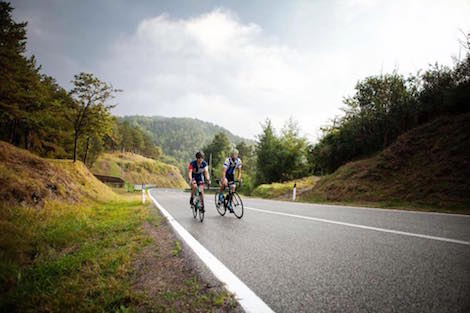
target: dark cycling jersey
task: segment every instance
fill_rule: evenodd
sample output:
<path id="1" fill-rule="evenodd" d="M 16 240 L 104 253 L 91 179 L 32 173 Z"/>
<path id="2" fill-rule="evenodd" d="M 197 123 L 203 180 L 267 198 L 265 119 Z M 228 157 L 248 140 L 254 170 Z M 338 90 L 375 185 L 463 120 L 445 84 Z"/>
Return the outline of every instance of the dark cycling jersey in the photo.
<path id="1" fill-rule="evenodd" d="M 199 166 L 197 163 L 197 160 L 194 160 L 189 163 L 188 171 L 189 170 L 191 170 L 193 179 L 194 179 L 198 182 L 202 182 L 204 181 L 203 174 L 205 170 L 208 166 L 207 162 L 204 159 Z"/>

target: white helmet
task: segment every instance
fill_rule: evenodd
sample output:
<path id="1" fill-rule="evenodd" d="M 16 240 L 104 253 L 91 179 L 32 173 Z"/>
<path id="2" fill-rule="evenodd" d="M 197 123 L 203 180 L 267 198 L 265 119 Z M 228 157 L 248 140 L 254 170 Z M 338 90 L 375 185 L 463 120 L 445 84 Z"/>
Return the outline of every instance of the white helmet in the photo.
<path id="1" fill-rule="evenodd" d="M 235 148 L 233 148 L 230 153 L 230 156 L 233 157 L 237 158 L 239 154 L 239 151 Z"/>

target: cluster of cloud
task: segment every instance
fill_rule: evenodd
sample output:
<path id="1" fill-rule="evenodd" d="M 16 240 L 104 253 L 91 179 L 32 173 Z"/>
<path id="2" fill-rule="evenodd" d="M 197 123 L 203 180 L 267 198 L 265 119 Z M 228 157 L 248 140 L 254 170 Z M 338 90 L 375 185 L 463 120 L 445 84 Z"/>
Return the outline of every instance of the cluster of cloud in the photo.
<path id="1" fill-rule="evenodd" d="M 198 118 L 219 124 L 240 135 L 252 138 L 260 129 L 259 123 L 266 118 L 270 118 L 279 125 L 290 116 L 312 115 L 307 118 L 319 122 L 325 121 L 326 115 L 319 119 L 315 116 L 325 108 L 316 100 L 319 92 L 325 87 L 320 84 L 321 77 L 313 75 L 320 66 L 311 59 L 295 50 L 279 43 L 265 34 L 257 24 L 242 24 L 233 13 L 219 8 L 206 14 L 186 20 L 172 20 L 167 14 L 142 21 L 139 25 L 135 34 L 121 37 L 110 50 L 111 57 L 101 65 L 100 72 L 115 85 L 123 88 L 125 92 L 119 95 L 120 110 L 116 113 L 127 114 L 131 112 L 147 115 L 186 116 Z"/>
<path id="2" fill-rule="evenodd" d="M 302 48 L 302 43 L 290 44 L 268 34 L 257 24 L 243 22 L 231 11 L 224 9 L 214 9 L 208 13 L 185 19 L 174 19 L 166 14 L 141 21 L 134 33 L 121 35 L 109 50 L 109 58 L 103 62 L 97 72 L 103 77 L 125 91 L 118 98 L 119 105 L 115 112 L 119 114 L 132 114 L 194 117 L 224 126 L 236 134 L 251 138 L 260 132 L 260 123 L 269 117 L 278 128 L 291 116 L 298 121 L 310 139 L 315 140 L 319 134 L 319 128 L 340 112 L 343 97 L 352 94 L 355 82 L 366 75 L 379 74 L 381 70 L 404 69 L 405 74 L 413 70 L 428 60 L 426 53 L 431 47 L 440 47 L 438 43 L 429 41 L 434 35 L 425 29 L 432 21 L 424 17 L 422 23 L 412 20 L 412 13 L 420 10 L 409 4 L 410 12 L 401 13 L 396 5 L 390 5 L 386 12 L 376 9 L 374 2 L 359 0 L 343 1 L 335 12 L 338 23 L 335 27 L 325 27 L 325 36 L 318 35 L 311 37 Z M 317 8 L 312 8 L 308 1 L 298 8 L 297 19 L 290 25 L 298 25 L 298 40 L 305 40 L 319 28 L 318 21 L 312 21 L 311 29 L 303 12 L 314 12 Z M 363 23 L 361 19 L 374 12 L 379 14 Z M 406 35 L 407 31 L 426 36 L 415 38 Z M 329 35 L 340 41 L 328 46 L 324 45 L 330 41 Z M 436 39 L 449 37 L 444 28 Z M 369 29 L 375 25 L 382 25 L 380 29 Z M 366 33 L 357 33 L 357 29 L 365 29 Z M 403 16 L 403 20 L 397 20 L 397 14 Z M 316 12 L 314 16 L 321 17 L 321 12 Z M 425 45 L 420 50 L 417 44 Z"/>

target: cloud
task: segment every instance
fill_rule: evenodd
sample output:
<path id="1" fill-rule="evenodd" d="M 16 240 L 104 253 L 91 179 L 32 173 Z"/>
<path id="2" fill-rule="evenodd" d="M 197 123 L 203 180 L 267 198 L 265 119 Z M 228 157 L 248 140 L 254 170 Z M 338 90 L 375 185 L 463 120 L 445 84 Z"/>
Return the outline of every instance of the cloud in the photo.
<path id="1" fill-rule="evenodd" d="M 458 53 L 458 45 L 455 35 L 470 25 L 463 19 L 470 6 L 447 6 L 443 1 L 426 9 L 425 1 L 399 2 L 376 2 L 368 0 L 344 0 L 328 8 L 328 3 L 301 2 L 286 28 L 288 32 L 275 37 L 269 34 L 259 24 L 243 22 L 234 12 L 224 9 L 215 9 L 207 13 L 184 19 L 177 19 L 165 14 L 141 21 L 133 33 L 121 35 L 109 49 L 109 57 L 97 68 L 97 74 L 125 91 L 116 99 L 119 104 L 115 112 L 119 114 L 132 114 L 194 117 L 221 125 L 237 134 L 251 138 L 260 132 L 260 123 L 269 117 L 278 129 L 290 116 L 297 120 L 310 139 L 315 140 L 319 133 L 319 128 L 340 112 L 343 97 L 352 94 L 355 83 L 366 76 L 397 69 L 407 75 L 433 62 L 450 63 L 452 53 Z"/>
<path id="2" fill-rule="evenodd" d="M 324 78 L 313 76 L 319 65 L 306 55 L 284 45 L 264 33 L 260 26 L 252 23 L 242 23 L 234 13 L 223 9 L 218 9 L 190 19 L 173 19 L 165 14 L 149 19 L 144 20 L 139 24 L 135 33 L 121 36 L 117 42 L 111 47 L 109 59 L 102 64 L 99 72 L 116 86 L 125 90 L 117 100 L 119 104 L 116 114 L 150 114 L 170 116 L 188 116 L 210 121 L 226 127 L 233 132 L 251 138 L 260 131 L 259 123 L 269 117 L 280 127 L 285 119 L 291 116 L 300 120 L 298 116 L 311 115 L 312 125 L 318 126 L 328 118 L 328 110 L 322 109 L 323 103 L 316 102 L 318 93 L 322 93 L 319 81 Z"/>

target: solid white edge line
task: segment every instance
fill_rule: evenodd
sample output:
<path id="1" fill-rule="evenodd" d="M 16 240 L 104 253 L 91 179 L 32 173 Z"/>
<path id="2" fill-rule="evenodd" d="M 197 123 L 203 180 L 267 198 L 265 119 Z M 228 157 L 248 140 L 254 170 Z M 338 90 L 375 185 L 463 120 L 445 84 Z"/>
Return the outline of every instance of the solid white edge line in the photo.
<path id="1" fill-rule="evenodd" d="M 259 312 L 274 313 L 274 311 L 220 261 L 201 244 L 179 223 L 175 220 L 167 210 L 163 208 L 153 196 L 149 190 L 149 196 L 160 211 L 167 219 L 174 229 L 210 270 L 225 286 L 228 291 L 234 294 L 240 304 L 246 312 L 251 312 L 255 313 Z"/>
<path id="2" fill-rule="evenodd" d="M 415 237 L 434 240 L 453 243 L 461 244 L 466 245 L 470 245 L 470 241 L 466 241 L 448 238 L 421 234 L 413 233 L 408 232 L 382 228 L 363 225 L 343 222 L 319 218 L 312 217 L 293 214 L 274 211 L 255 208 L 253 207 L 244 207 L 247 209 L 261 212 L 265 213 L 297 218 L 316 221 L 321 222 L 333 224 L 364 229 L 377 231 L 396 234 Z"/>
<path id="3" fill-rule="evenodd" d="M 251 198 L 257 201 L 262 201 L 278 203 L 289 204 L 293 204 L 305 206 L 322 207 L 328 207 L 341 209 L 346 208 L 348 209 L 365 210 L 400 213 L 411 214 L 433 215 L 442 216 L 460 217 L 465 218 L 470 218 L 470 214 L 449 213 L 443 212 L 425 211 L 421 211 L 402 209 L 381 208 L 373 207 L 366 207 L 346 205 L 337 204 L 317 203 L 300 202 L 298 201 L 294 202 L 290 201 L 275 200 L 271 199 Z"/>

